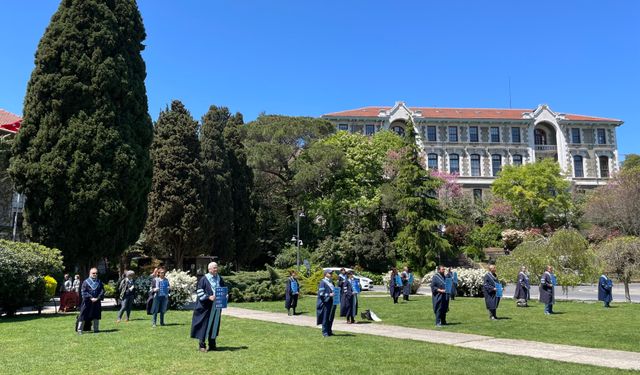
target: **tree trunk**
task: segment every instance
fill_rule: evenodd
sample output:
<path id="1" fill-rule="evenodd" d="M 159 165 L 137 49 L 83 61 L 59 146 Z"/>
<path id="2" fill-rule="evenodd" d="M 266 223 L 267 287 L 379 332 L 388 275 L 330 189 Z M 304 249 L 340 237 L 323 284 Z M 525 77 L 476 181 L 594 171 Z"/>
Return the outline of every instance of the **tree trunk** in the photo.
<path id="1" fill-rule="evenodd" d="M 629 287 L 629 280 L 624 280 L 625 293 L 625 297 L 627 302 L 631 302 Z"/>

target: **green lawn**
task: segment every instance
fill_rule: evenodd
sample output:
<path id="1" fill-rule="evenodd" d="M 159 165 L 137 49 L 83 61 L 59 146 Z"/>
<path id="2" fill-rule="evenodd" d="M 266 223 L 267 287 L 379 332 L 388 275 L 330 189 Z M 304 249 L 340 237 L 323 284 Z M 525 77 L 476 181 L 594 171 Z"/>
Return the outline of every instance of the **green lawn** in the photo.
<path id="1" fill-rule="evenodd" d="M 601 303 L 571 302 L 558 302 L 554 307 L 555 315 L 547 316 L 543 314 L 543 304 L 533 301 L 528 308 L 516 308 L 514 300 L 508 299 L 502 300 L 497 313 L 499 321 L 489 321 L 483 298 L 457 298 L 451 303 L 447 321 L 452 324 L 442 329 L 450 331 L 478 334 L 503 338 L 513 338 L 598 348 L 605 348 L 640 352 L 640 304 L 613 304 L 611 309 L 604 309 Z M 371 309 L 383 320 L 381 324 L 386 324 L 429 329 L 434 328 L 434 318 L 430 296 L 412 296 L 410 301 L 394 305 L 390 297 L 360 297 L 358 310 Z M 238 303 L 234 306 L 270 311 L 284 312 L 283 302 Z M 315 315 L 316 296 L 306 296 L 300 300 L 298 310 L 306 314 Z"/>
<path id="2" fill-rule="evenodd" d="M 503 355 L 439 345 L 365 335 L 340 335 L 330 338 L 323 338 L 318 329 L 299 327 L 225 317 L 222 323 L 218 352 L 201 353 L 197 351 L 197 341 L 189 338 L 191 311 L 170 311 L 167 316 L 168 326 L 152 329 L 144 312 L 134 311 L 136 320 L 115 326 L 115 311 L 103 313 L 102 333 L 78 336 L 73 331 L 74 316 L 56 316 L 5 318 L 0 320 L 0 373 L 5 374 L 150 374 L 206 373 L 217 374 L 309 374 L 344 372 L 353 374 L 433 373 L 442 371 L 451 374 L 468 374 L 471 368 L 489 370 L 493 374 L 553 374 L 610 374 L 627 372 L 602 368 Z"/>

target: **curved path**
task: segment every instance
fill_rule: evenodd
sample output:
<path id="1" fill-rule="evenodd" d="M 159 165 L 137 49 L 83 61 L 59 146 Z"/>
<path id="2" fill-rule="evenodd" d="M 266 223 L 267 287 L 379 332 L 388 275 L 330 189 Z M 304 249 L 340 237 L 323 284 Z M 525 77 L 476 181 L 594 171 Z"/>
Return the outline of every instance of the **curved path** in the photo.
<path id="1" fill-rule="evenodd" d="M 445 344 L 461 347 L 499 353 L 582 364 L 630 370 L 640 370 L 640 353 L 605 349 L 599 349 L 512 339 L 503 339 L 486 336 L 471 334 L 447 332 L 446 328 L 437 330 L 421 329 L 379 324 L 352 324 L 348 325 L 342 320 L 335 320 L 334 325 L 334 330 L 339 331 L 421 341 L 425 342 Z M 307 327 L 317 327 L 315 317 L 305 316 L 289 316 L 283 313 L 276 313 L 233 307 L 229 307 L 222 313 L 232 317 Z"/>

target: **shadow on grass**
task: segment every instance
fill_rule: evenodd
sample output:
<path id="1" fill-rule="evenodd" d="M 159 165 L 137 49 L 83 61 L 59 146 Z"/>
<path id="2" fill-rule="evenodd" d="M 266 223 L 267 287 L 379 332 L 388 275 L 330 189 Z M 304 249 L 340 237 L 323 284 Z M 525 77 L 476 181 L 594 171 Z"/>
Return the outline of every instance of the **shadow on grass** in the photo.
<path id="1" fill-rule="evenodd" d="M 43 314 L 39 315 L 35 313 L 33 314 L 25 314 L 10 316 L 4 316 L 0 317 L 0 324 L 5 323 L 11 323 L 35 320 L 36 319 L 42 319 L 63 318 L 76 315 L 78 314 L 69 314 L 71 313 L 63 314 Z"/>
<path id="2" fill-rule="evenodd" d="M 101 330 L 96 333 L 100 334 L 105 333 L 110 333 L 117 332 L 120 330 L 118 329 L 112 328 L 114 329 L 109 329 Z M 86 330 L 85 332 L 87 332 Z"/>
<path id="3" fill-rule="evenodd" d="M 355 335 L 350 333 L 334 333 L 330 336 L 341 337 L 355 337 Z"/>
<path id="4" fill-rule="evenodd" d="M 164 326 L 184 326 L 187 324 L 183 323 L 165 323 Z"/>
<path id="5" fill-rule="evenodd" d="M 217 347 L 215 351 L 236 351 L 241 350 L 248 349 L 248 346 L 241 346 L 237 347 L 227 346 L 223 346 L 221 347 Z"/>

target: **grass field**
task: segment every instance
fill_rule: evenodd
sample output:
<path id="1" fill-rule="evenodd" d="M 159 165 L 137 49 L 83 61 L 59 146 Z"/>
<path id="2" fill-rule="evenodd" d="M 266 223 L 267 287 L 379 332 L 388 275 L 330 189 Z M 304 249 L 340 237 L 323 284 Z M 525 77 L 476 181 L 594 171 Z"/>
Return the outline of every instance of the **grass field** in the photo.
<path id="1" fill-rule="evenodd" d="M 528 308 L 516 308 L 514 300 L 508 299 L 502 300 L 497 313 L 499 321 L 489 321 L 483 298 L 458 298 L 451 302 L 447 321 L 452 324 L 442 329 L 450 331 L 478 334 L 503 338 L 513 338 L 598 348 L 604 348 L 640 352 L 640 304 L 613 304 L 611 309 L 604 309 L 601 303 L 571 302 L 558 302 L 554 307 L 555 315 L 547 316 L 543 314 L 543 304 L 533 301 Z M 394 305 L 390 297 L 360 297 L 358 310 L 371 309 L 383 320 L 381 324 L 386 324 L 429 329 L 434 328 L 434 317 L 430 296 L 411 296 L 411 301 Z M 238 303 L 235 306 L 269 311 L 284 312 L 283 302 Z M 315 314 L 315 296 L 306 296 L 300 300 L 298 311 L 311 315 Z"/>
<path id="2" fill-rule="evenodd" d="M 104 312 L 101 327 L 104 331 L 98 334 L 87 333 L 79 337 L 73 331 L 75 316 L 26 316 L 0 319 L 0 374 L 7 374 L 192 374 L 313 374 L 342 372 L 352 374 L 432 373 L 468 374 L 470 369 L 487 371 L 493 374 L 620 374 L 629 372 L 602 368 L 503 355 L 439 345 L 364 335 L 340 335 L 324 339 L 317 329 L 291 326 L 223 317 L 217 352 L 201 353 L 197 351 L 197 341 L 189 338 L 191 311 L 170 311 L 167 315 L 168 326 L 152 329 L 144 312 L 134 311 L 134 320 L 115 326 L 115 311 Z"/>

